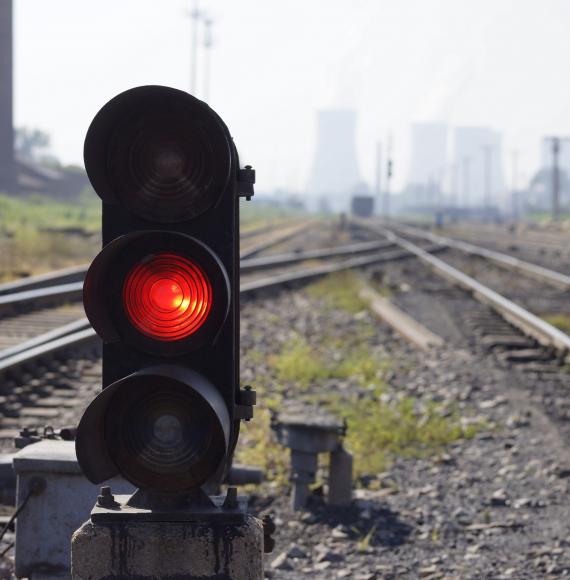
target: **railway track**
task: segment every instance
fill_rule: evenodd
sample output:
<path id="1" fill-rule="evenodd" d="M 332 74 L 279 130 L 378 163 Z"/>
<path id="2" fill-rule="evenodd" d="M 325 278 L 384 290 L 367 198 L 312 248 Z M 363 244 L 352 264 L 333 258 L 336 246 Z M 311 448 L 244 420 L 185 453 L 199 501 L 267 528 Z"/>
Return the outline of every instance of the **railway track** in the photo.
<path id="1" fill-rule="evenodd" d="M 437 240 L 448 247 L 455 247 L 443 238 L 433 237 L 429 234 L 420 234 L 415 230 L 396 225 L 386 226 L 380 225 L 368 225 L 374 230 L 402 248 L 411 252 L 440 276 L 471 293 L 475 299 L 488 306 L 506 321 L 524 334 L 546 347 L 554 349 L 562 360 L 566 359 L 570 351 L 570 338 L 566 333 L 555 327 L 517 302 L 521 302 L 520 295 L 516 303 L 503 295 L 503 288 L 493 289 L 459 269 L 443 259 L 433 256 L 417 245 L 394 232 L 407 234 L 407 237 L 419 237 L 425 240 L 433 241 Z M 483 259 L 496 261 L 492 258 L 485 252 L 480 252 L 480 247 L 465 248 L 458 246 L 460 250 Z M 547 280 L 552 284 L 552 279 L 556 273 L 548 271 L 544 273 L 543 281 Z M 558 303 L 568 300 L 565 292 L 556 296 Z M 532 275 L 536 278 L 538 274 L 538 270 L 533 270 Z M 456 261 L 457 266 L 464 267 L 464 265 Z M 530 285 L 531 290 L 537 287 Z"/>
<path id="2" fill-rule="evenodd" d="M 551 284 L 556 287 L 566 290 L 570 290 L 570 275 L 526 261 L 508 254 L 470 243 L 448 237 L 439 235 L 416 228 L 396 224 L 393 228 L 397 231 L 412 237 L 426 240 L 446 246 L 450 248 L 458 250 L 464 253 L 484 258 L 508 269 L 520 272 L 537 280 Z"/>
<path id="3" fill-rule="evenodd" d="M 506 253 L 537 265 L 556 270 L 570 276 L 570 235 L 543 236 L 544 234 L 537 235 L 530 231 L 523 232 L 513 231 L 508 232 L 494 228 L 487 228 L 468 226 L 447 227 L 442 231 L 445 235 L 455 239 L 485 247 L 490 250 Z"/>
<path id="4" fill-rule="evenodd" d="M 0 321 L 1 346 L 0 351 L 0 360 L 27 349 L 28 340 L 33 347 L 45 342 L 69 334 L 66 330 L 69 324 L 84 316 L 80 302 L 82 295 L 82 281 L 66 284 L 14 293 L 0 298 L 0 315 L 5 315 Z M 246 282 L 246 288 L 259 288 L 269 285 L 268 278 L 281 281 L 273 284 L 281 284 L 325 274 L 335 270 L 337 266 L 332 263 L 317 268 L 314 264 L 350 256 L 362 256 L 365 263 L 370 257 L 374 260 L 375 252 L 389 248 L 393 243 L 384 241 L 373 241 L 304 251 L 300 251 L 243 259 L 240 265 Z M 281 269 L 295 264 L 303 266 L 303 270 L 290 274 L 284 273 Z M 256 277 L 262 277 L 264 281 L 251 282 Z M 400 250 L 393 257 L 397 259 L 401 254 Z M 306 266 L 312 266 L 311 270 L 304 272 Z M 354 262 L 347 262 L 348 268 Z"/>
<path id="5" fill-rule="evenodd" d="M 295 285 L 306 279 L 344 268 L 363 266 L 385 270 L 392 268 L 404 269 L 412 275 L 411 286 L 416 282 L 427 285 L 427 294 L 433 302 L 418 304 L 424 313 L 439 315 L 433 305 L 439 303 L 444 307 L 453 309 L 466 341 L 489 362 L 494 358 L 507 368 L 515 383 L 520 383 L 516 373 L 522 372 L 535 388 L 531 398 L 546 407 L 561 425 L 570 425 L 570 407 L 567 400 L 568 375 L 561 371 L 560 351 L 551 345 L 542 345 L 532 337 L 518 331 L 485 302 L 480 302 L 472 298 L 472 293 L 447 281 L 429 262 L 419 256 L 417 250 L 432 258 L 434 249 L 447 256 L 453 253 L 427 239 L 412 244 L 406 236 L 393 235 L 412 245 L 406 247 L 394 238 L 385 239 L 385 231 L 374 228 L 372 240 L 338 247 L 258 257 L 243 261 L 242 295 L 247 299 L 256 296 L 257 292 L 273 292 L 277 286 Z M 70 345 L 68 350 L 54 351 L 53 356 L 40 357 L 29 366 L 23 365 L 16 373 L 4 375 L 2 383 L 10 388 L 14 396 L 0 403 L 0 412 L 3 416 L 1 437 L 6 442 L 24 427 L 29 429 L 28 436 L 34 437 L 34 429 L 46 423 L 72 427 L 81 408 L 100 388 L 100 364 L 97 340 L 88 339 L 80 348 Z M 444 460 L 431 463 L 417 477 L 408 495 L 403 492 L 380 499 L 383 510 L 387 501 L 400 502 L 402 518 L 408 513 L 413 526 L 417 516 L 409 507 L 424 498 L 424 514 L 431 514 L 440 503 L 422 491 L 413 496 L 413 490 L 427 489 L 426 478 L 439 470 L 442 489 L 441 510 L 448 510 L 449 498 L 455 493 L 475 510 L 482 509 L 478 501 L 495 491 L 493 473 L 505 465 L 503 455 L 483 474 L 480 463 L 475 464 L 479 472 L 465 463 L 471 455 L 469 445 L 475 445 L 483 458 L 495 455 L 488 445 L 494 441 L 498 450 L 507 445 L 526 453 L 525 443 L 513 442 L 511 431 L 505 437 L 500 430 L 474 438 L 471 442 L 457 442 Z M 401 379 L 403 384 L 409 383 L 421 394 L 433 380 L 431 374 L 423 383 L 417 379 L 423 365 L 429 363 L 450 378 L 445 388 L 463 390 L 467 398 L 472 390 L 487 390 L 481 408 L 493 412 L 500 410 L 506 416 L 507 402 L 500 392 L 491 394 L 493 373 L 481 370 L 471 362 L 463 365 L 479 379 L 462 383 L 460 357 L 450 356 L 443 358 L 439 350 L 417 360 L 417 368 Z M 458 493 L 447 484 L 465 470 L 465 482 L 473 474 L 475 485 L 463 483 Z M 493 521 L 503 522 L 498 512 L 507 512 L 506 506 L 495 510 L 486 506 L 485 510 L 493 514 Z M 402 474 L 401 490 L 405 490 L 414 468 Z M 256 330 L 260 333 L 270 332 L 265 318 Z M 531 523 L 536 521 L 536 510 L 531 516 L 527 537 L 535 533 Z M 284 304 L 294 312 L 294 295 Z M 480 491 L 478 476 L 488 485 L 484 492 Z M 450 342 L 452 349 L 465 347 L 463 342 Z M 524 426 L 525 416 L 512 419 Z M 473 489 L 472 497 L 465 497 L 466 489 Z M 450 509 L 448 516 L 452 522 L 455 511 Z M 391 334 L 384 328 L 383 341 Z M 276 306 L 271 296 L 269 311 Z M 526 433 L 527 428 L 522 427 L 515 433 Z M 468 533 L 462 528 L 458 538 Z M 315 385 L 315 392 L 322 390 L 321 385 Z M 463 405 L 463 398 L 458 398 L 458 406 Z M 331 531 L 327 525 L 323 537 Z M 436 401 L 440 394 L 439 389 L 434 395 Z M 280 275 L 284 276 L 281 282 L 275 279 Z M 387 552 L 383 552 L 381 557 L 384 562 Z M 441 551 L 451 549 L 445 544 Z M 409 259 L 397 260 L 398 255 Z M 282 292 L 281 298 L 290 296 Z M 416 397 L 416 390 L 409 390 Z"/>
<path id="6" fill-rule="evenodd" d="M 538 369 L 553 362 L 558 365 L 570 352 L 570 337 L 516 304 L 432 255 L 446 247 L 444 240 L 424 237 L 421 247 L 380 226 L 357 224 L 373 232 L 377 239 L 330 248 L 323 248 L 257 257 L 242 260 L 242 277 L 241 294 L 245 297 L 297 284 L 338 271 L 369 266 L 375 266 L 412 256 L 420 259 L 435 272 L 470 292 L 479 301 L 491 309 L 475 310 L 466 319 L 466 327 L 477 333 L 486 324 L 484 347 L 500 351 L 506 360 L 525 363 Z M 74 397 L 74 380 L 65 379 L 66 372 L 78 362 L 89 376 L 99 376 L 99 340 L 85 319 L 66 320 L 62 325 L 7 347 L 0 354 L 0 374 L 5 383 L 0 399 L 0 411 L 10 420 L 0 432 L 0 440 L 6 441 L 15 435 L 14 428 L 38 425 L 43 421 L 60 420 L 66 416 L 64 401 L 72 409 L 79 404 Z M 91 395 L 89 379 L 84 387 L 88 394 L 82 393 L 81 398 Z M 79 300 L 81 291 L 78 283 L 76 291 Z M 513 326 L 520 330 L 520 334 L 513 330 Z M 62 403 L 60 417 L 58 403 Z"/>
<path id="7" fill-rule="evenodd" d="M 432 256 L 416 243 L 394 233 L 395 228 L 368 224 L 377 232 L 386 235 L 401 247 L 406 248 L 419 259 L 420 265 L 409 261 L 382 265 L 380 269 L 383 276 L 390 282 L 391 298 L 396 306 L 460 351 L 464 349 L 485 361 L 494 360 L 492 364 L 501 372 L 507 372 L 511 381 L 537 409 L 551 419 L 562 440 L 570 443 L 570 383 L 569 360 L 570 336 L 549 324 L 524 307 L 504 296 L 505 289 L 501 287 L 501 293 L 470 277 L 463 270 L 475 259 L 480 262 L 480 272 L 490 272 L 492 268 L 501 271 L 498 266 L 492 266 L 482 258 L 475 258 L 452 251 L 442 252 L 440 257 Z M 535 285 L 535 295 L 544 289 Z M 518 277 L 506 276 L 512 280 Z"/>
<path id="8" fill-rule="evenodd" d="M 43 422 L 53 422 L 56 418 L 60 425 L 93 394 L 93 388 L 100 383 L 99 340 L 86 318 L 81 317 L 12 345 L 0 352 L 0 374 L 3 386 L 0 396 L 0 412 L 3 416 L 0 444 L 13 438 L 20 427 L 36 427 Z M 334 247 L 260 257 L 242 260 L 242 275 L 241 295 L 245 297 L 287 286 L 299 284 L 330 273 L 353 268 L 358 268 L 409 257 L 409 252 L 397 248 L 390 242 L 376 240 Z M 54 310 L 43 310 L 29 314 L 36 316 L 53 314 Z M 81 297 L 81 283 L 77 282 L 74 292 L 77 300 Z M 81 396 L 77 399 L 77 379 L 81 376 Z M 51 289 L 44 288 L 37 291 L 45 299 Z M 34 291 L 27 291 L 27 299 L 32 300 Z M 76 363 L 81 366 L 81 373 L 75 372 Z M 70 370 L 76 373 L 70 381 L 68 375 Z M 84 371 L 88 379 L 84 386 L 83 377 Z M 60 290 L 56 287 L 53 291 L 56 295 Z M 97 377 L 96 381 L 91 381 L 88 377 Z M 75 305 L 78 312 L 82 307 Z"/>
<path id="9" fill-rule="evenodd" d="M 0 310 L 2 306 L 1 297 L 31 291 L 59 286 L 63 287 L 73 283 L 82 282 L 88 269 L 89 264 L 83 264 L 11 281 L 0 284 Z M 300 222 L 287 222 L 262 226 L 248 231 L 241 236 L 242 244 L 242 257 L 258 254 L 282 242 L 290 239 L 303 231 L 311 222 L 304 220 Z"/>
<path id="10" fill-rule="evenodd" d="M 83 311 L 81 303 L 83 279 L 88 267 L 84 265 L 9 283 L 0 287 L 0 358 L 6 358 L 8 353 L 14 354 L 26 346 L 27 340 L 34 347 L 43 342 L 64 336 L 67 325 L 83 317 Z M 298 221 L 291 230 L 293 224 L 284 224 L 284 229 L 280 228 L 268 233 L 264 227 L 250 233 L 254 246 L 245 244 L 248 252 L 256 253 L 265 250 L 286 239 L 291 239 L 300 233 Z M 298 261 L 295 255 L 293 261 Z"/>

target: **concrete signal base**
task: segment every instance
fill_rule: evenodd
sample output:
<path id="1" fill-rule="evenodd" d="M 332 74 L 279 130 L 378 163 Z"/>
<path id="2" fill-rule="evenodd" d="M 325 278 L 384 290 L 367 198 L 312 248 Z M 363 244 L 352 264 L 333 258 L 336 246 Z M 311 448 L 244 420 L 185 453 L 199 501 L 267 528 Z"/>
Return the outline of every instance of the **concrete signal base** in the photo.
<path id="1" fill-rule="evenodd" d="M 77 580 L 89 580 L 129 578 L 146 579 L 170 579 L 263 580 L 263 567 L 264 534 L 262 521 L 247 515 L 242 523 L 206 522 L 138 522 L 94 523 L 90 520 L 81 526 L 72 536 L 72 579 Z"/>

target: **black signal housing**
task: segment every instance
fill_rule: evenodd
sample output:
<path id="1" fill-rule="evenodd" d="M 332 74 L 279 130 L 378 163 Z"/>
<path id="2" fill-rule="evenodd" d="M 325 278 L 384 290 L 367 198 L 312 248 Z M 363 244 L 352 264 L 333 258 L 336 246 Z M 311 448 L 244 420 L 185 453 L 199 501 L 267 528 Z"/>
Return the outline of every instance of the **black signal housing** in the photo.
<path id="1" fill-rule="evenodd" d="M 183 91 L 161 86 L 143 86 L 121 93 L 106 104 L 95 117 L 87 133 L 84 150 L 86 171 L 103 204 L 103 249 L 91 265 L 84 284 L 84 306 L 89 319 L 103 341 L 103 392 L 91 403 L 79 425 L 76 445 L 79 462 L 88 478 L 97 484 L 118 473 L 145 491 L 168 493 L 193 492 L 205 482 L 218 484 L 231 463 L 241 419 L 251 417 L 253 397 L 239 390 L 239 213 L 240 181 L 247 181 L 247 191 L 253 192 L 254 172 L 240 169 L 237 151 L 225 123 L 209 106 Z M 180 465 L 172 464 L 164 457 L 179 457 Z M 186 454 L 175 446 L 181 444 L 193 452 Z"/>

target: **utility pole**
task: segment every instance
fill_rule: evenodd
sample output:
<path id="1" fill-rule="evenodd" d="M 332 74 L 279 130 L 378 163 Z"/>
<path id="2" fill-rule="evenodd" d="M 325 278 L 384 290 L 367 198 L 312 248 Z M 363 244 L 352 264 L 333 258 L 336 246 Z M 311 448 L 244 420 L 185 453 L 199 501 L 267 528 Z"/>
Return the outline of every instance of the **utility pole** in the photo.
<path id="1" fill-rule="evenodd" d="M 559 164 L 560 142 L 560 138 L 554 136 L 552 139 L 552 216 L 555 220 L 558 218 L 560 209 L 560 187 Z"/>
<path id="2" fill-rule="evenodd" d="M 445 195 L 444 191 L 446 178 L 446 171 L 445 167 L 441 167 L 436 174 L 437 192 L 437 205 L 440 210 L 444 208 L 445 204 Z"/>
<path id="3" fill-rule="evenodd" d="M 457 207 L 458 203 L 458 165 L 459 164 L 455 163 L 451 165 L 451 182 L 450 186 L 451 190 L 450 195 L 450 205 L 453 207 Z"/>
<path id="4" fill-rule="evenodd" d="M 382 190 L 381 186 L 382 178 L 382 145 L 379 140 L 376 144 L 376 178 L 375 189 L 377 208 L 377 213 L 380 213 L 381 209 L 382 201 Z"/>
<path id="5" fill-rule="evenodd" d="M 514 218 L 515 222 L 518 218 L 517 187 L 518 185 L 517 181 L 518 175 L 518 156 L 519 152 L 516 150 L 511 151 L 512 168 L 511 191 L 511 199 L 513 220 Z"/>
<path id="6" fill-rule="evenodd" d="M 492 150 L 491 146 L 487 145 L 483 146 L 484 160 L 484 209 L 488 211 L 490 209 L 491 199 L 491 172 Z"/>
<path id="7" fill-rule="evenodd" d="M 470 190 L 470 176 L 469 172 L 471 159 L 470 157 L 464 157 L 462 160 L 462 196 L 461 202 L 464 207 L 467 208 L 469 207 Z"/>
<path id="8" fill-rule="evenodd" d="M 392 137 L 389 133 L 387 141 L 387 162 L 386 169 L 387 169 L 386 176 L 386 186 L 384 194 L 384 204 L 383 211 L 385 219 L 389 221 L 390 213 L 390 187 L 393 170 L 392 153 Z"/>
<path id="9" fill-rule="evenodd" d="M 566 142 L 570 141 L 570 137 L 551 136 L 545 138 L 546 141 L 550 141 L 552 145 L 552 216 L 554 220 L 558 219 L 560 216 L 560 181 L 559 158 L 562 142 Z"/>
<path id="10" fill-rule="evenodd" d="M 204 40 L 203 44 L 204 50 L 204 72 L 203 85 L 204 83 L 203 92 L 203 100 L 207 102 L 209 99 L 210 71 L 211 61 L 211 48 L 213 44 L 212 31 L 213 20 L 207 16 L 204 20 L 205 31 L 204 29 Z"/>
<path id="11" fill-rule="evenodd" d="M 196 94 L 197 84 L 196 86 L 197 68 L 198 38 L 198 24 L 202 15 L 198 7 L 198 0 L 195 0 L 194 9 L 190 12 L 191 24 L 191 60 L 190 83 L 190 92 L 193 96 Z"/>

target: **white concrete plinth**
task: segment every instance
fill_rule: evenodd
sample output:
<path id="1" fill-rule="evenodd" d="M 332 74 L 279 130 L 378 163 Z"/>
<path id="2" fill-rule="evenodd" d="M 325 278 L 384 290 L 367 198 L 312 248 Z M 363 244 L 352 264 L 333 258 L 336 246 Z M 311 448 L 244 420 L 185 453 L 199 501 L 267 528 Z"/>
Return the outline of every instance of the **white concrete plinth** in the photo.
<path id="1" fill-rule="evenodd" d="M 163 522 L 96 524 L 88 521 L 75 532 L 72 539 L 72 579 L 77 580 L 93 580 L 121 578 L 154 579 L 170 579 L 263 580 L 263 529 L 261 521 L 251 516 L 247 516 L 244 523 L 238 524 L 219 523 L 211 524 L 192 522 Z"/>
<path id="2" fill-rule="evenodd" d="M 18 516 L 16 528 L 15 561 L 16 576 L 38 580 L 70 578 L 70 543 L 72 534 L 89 516 L 101 488 L 89 482 L 82 474 L 76 458 L 74 441 L 44 440 L 25 447 L 15 455 L 13 463 L 17 478 L 17 503 L 21 502 L 27 495 L 31 481 L 37 477 L 45 481 L 45 488 L 40 494 L 31 496 L 24 510 Z M 123 480 L 116 478 L 106 482 L 115 493 L 133 494 L 134 487 Z"/>

